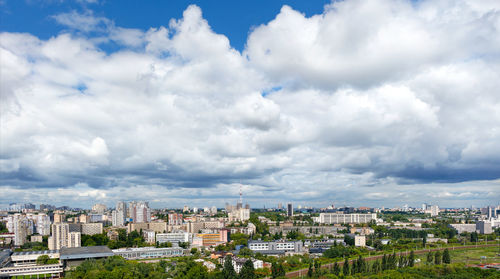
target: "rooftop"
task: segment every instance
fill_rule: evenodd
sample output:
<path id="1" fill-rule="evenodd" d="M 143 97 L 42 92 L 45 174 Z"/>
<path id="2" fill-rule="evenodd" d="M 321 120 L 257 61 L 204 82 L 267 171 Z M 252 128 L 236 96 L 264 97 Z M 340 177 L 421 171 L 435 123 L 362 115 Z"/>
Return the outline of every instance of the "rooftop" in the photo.
<path id="1" fill-rule="evenodd" d="M 42 255 L 55 254 L 59 252 L 59 250 L 42 250 L 40 251 L 33 251 L 15 252 L 11 255 L 14 256 L 18 256 L 35 255 Z"/>
<path id="2" fill-rule="evenodd" d="M 113 256 L 113 252 L 106 246 L 85 246 L 87 247 L 65 248 L 60 249 L 60 260 L 77 259 L 97 258 Z"/>

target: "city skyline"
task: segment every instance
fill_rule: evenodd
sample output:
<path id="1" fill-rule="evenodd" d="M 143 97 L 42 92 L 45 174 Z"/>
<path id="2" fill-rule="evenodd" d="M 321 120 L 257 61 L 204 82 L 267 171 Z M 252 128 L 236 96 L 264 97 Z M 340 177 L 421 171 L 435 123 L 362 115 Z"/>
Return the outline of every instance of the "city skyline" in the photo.
<path id="1" fill-rule="evenodd" d="M 142 200 L 151 202 L 151 207 L 216 206 L 237 202 L 241 188 L 244 202 L 255 208 L 289 203 L 318 207 L 347 205 L 377 207 L 418 206 L 424 203 L 437 204 L 443 208 L 494 205 L 500 200 L 500 55 L 500 5 L 499 1 L 403 0 L 310 2 L 288 1 L 257 1 L 252 6 L 253 16 L 247 4 L 198 1 L 140 5 L 120 4 L 114 1 L 7 1 L 0 1 L 2 20 L 0 24 L 0 110 L 0 208 L 9 204 L 35 202 L 87 208 L 96 203 L 111 205 L 123 200 Z"/>

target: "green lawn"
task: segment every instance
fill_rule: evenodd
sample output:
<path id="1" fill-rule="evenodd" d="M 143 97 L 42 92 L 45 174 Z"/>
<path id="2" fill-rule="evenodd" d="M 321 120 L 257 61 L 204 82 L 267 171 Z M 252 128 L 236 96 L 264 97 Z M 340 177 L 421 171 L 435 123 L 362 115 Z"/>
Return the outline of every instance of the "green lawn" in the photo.
<path id="1" fill-rule="evenodd" d="M 500 258 L 499 254 L 500 252 L 498 247 L 487 247 L 483 248 L 472 249 L 460 250 L 455 250 L 449 249 L 452 262 L 453 263 L 480 264 L 481 263 L 500 263 Z M 416 265 L 421 265 L 426 263 L 426 254 L 420 254 L 415 257 L 418 258 L 422 261 Z M 481 258 L 482 256 L 487 257 L 482 259 Z"/>

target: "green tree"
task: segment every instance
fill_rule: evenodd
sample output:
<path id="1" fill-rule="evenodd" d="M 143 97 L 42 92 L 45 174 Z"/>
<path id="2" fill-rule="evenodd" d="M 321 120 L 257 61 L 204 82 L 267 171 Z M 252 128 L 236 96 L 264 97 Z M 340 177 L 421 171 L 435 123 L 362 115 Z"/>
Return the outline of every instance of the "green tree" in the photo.
<path id="1" fill-rule="evenodd" d="M 442 258 L 442 262 L 446 264 L 450 264 L 451 262 L 450 254 L 448 249 L 446 248 L 443 253 Z"/>
<path id="2" fill-rule="evenodd" d="M 429 252 L 426 257 L 426 263 L 428 264 L 432 264 L 434 260 L 434 257 L 432 252 Z"/>
<path id="3" fill-rule="evenodd" d="M 373 263 L 371 271 L 373 273 L 379 273 L 381 270 L 381 265 L 378 259 Z"/>
<path id="4" fill-rule="evenodd" d="M 340 268 L 337 262 L 335 262 L 333 266 L 332 273 L 338 276 L 340 273 Z"/>
<path id="5" fill-rule="evenodd" d="M 385 253 L 382 258 L 381 270 L 384 271 L 388 269 L 387 266 L 388 268 L 387 261 L 387 257 Z"/>
<path id="6" fill-rule="evenodd" d="M 408 265 L 411 267 L 413 267 L 415 262 L 415 257 L 413 249 L 410 253 L 408 261 Z"/>
<path id="7" fill-rule="evenodd" d="M 348 257 L 347 259 L 346 257 L 343 265 L 343 270 L 342 272 L 344 276 L 346 276 L 350 275 L 350 270 Z"/>
<path id="8" fill-rule="evenodd" d="M 442 256 L 441 258 L 441 253 L 440 251 L 436 251 L 435 255 L 434 256 L 434 263 L 437 265 L 441 264 Z"/>
<path id="9" fill-rule="evenodd" d="M 240 250 L 238 254 L 242 256 L 251 256 L 253 255 L 253 251 L 250 249 L 246 247 L 245 247 L 241 249 Z"/>
<path id="10" fill-rule="evenodd" d="M 252 260 L 248 259 L 244 264 L 240 272 L 239 278 L 242 279 L 252 279 L 256 278 L 255 271 Z"/>
<path id="11" fill-rule="evenodd" d="M 311 278 L 313 275 L 313 264 L 311 263 L 310 262 L 307 274 L 307 277 Z"/>
<path id="12" fill-rule="evenodd" d="M 36 264 L 39 265 L 43 265 L 47 264 L 47 263 L 50 259 L 51 258 L 47 255 L 43 255 L 39 256 L 36 260 Z"/>
<path id="13" fill-rule="evenodd" d="M 232 259 L 229 255 L 225 257 L 225 259 L 222 272 L 222 277 L 225 279 L 233 279 L 237 277 L 237 275 L 234 269 L 234 267 L 232 263 Z"/>

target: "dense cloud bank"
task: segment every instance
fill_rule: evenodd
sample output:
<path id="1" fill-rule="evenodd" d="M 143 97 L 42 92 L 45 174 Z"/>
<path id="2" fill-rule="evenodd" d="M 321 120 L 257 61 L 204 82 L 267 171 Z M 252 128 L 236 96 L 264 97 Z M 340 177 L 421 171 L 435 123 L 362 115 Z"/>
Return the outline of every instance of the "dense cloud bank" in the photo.
<path id="1" fill-rule="evenodd" d="M 499 200 L 500 154 L 500 3 L 496 1 L 417 1 L 387 0 L 373 1 L 347 0 L 326 6 L 323 14 L 307 17 L 285 5 L 275 19 L 251 30 L 244 51 L 236 51 L 224 35 L 214 33 L 197 6 L 189 6 L 181 19 L 171 21 L 169 26 L 142 30 L 121 28 L 108 19 L 94 16 L 91 12 L 53 15 L 53 20 L 67 27 L 66 31 L 45 41 L 26 33 L 0 33 L 1 80 L 0 161 L 2 201 L 34 199 L 64 202 L 63 196 L 86 204 L 99 199 L 113 201 L 121 197 L 149 199 L 178 206 L 192 198 L 202 203 L 222 204 L 224 199 L 233 198 L 241 182 L 250 201 L 258 204 L 280 200 L 297 200 L 307 204 L 394 204 L 433 201 L 456 206 L 466 203 L 492 203 Z M 103 51 L 107 43 L 120 46 L 115 52 Z"/>

